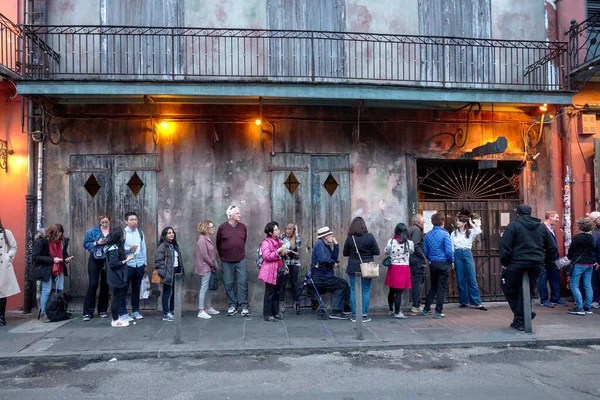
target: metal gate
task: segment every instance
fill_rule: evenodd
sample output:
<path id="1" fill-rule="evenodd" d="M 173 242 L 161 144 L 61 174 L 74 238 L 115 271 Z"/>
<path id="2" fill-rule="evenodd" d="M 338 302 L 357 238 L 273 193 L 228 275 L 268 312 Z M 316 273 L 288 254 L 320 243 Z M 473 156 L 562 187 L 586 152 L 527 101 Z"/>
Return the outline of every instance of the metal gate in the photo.
<path id="1" fill-rule="evenodd" d="M 502 268 L 499 257 L 499 243 L 503 230 L 516 216 L 515 210 L 520 203 L 520 183 L 519 176 L 511 163 L 502 168 L 490 170 L 477 170 L 477 163 L 448 163 L 444 165 L 438 162 L 435 166 L 428 164 L 418 166 L 419 198 L 419 213 L 426 215 L 426 225 L 431 214 L 435 212 L 443 212 L 446 217 L 445 228 L 451 233 L 454 229 L 454 219 L 460 210 L 466 208 L 471 210 L 481 218 L 483 232 L 474 241 L 472 250 L 476 268 L 477 279 L 483 301 L 505 300 L 500 285 L 500 279 Z M 455 274 L 451 274 L 447 294 L 448 302 L 458 302 L 458 292 Z"/>

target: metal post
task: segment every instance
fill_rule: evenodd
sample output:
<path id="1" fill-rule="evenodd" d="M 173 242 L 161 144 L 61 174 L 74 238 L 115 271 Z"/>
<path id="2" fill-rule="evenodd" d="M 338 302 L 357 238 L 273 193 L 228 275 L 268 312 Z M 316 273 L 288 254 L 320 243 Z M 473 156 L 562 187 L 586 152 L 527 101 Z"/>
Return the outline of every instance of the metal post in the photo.
<path id="1" fill-rule="evenodd" d="M 175 274 L 174 288 L 175 293 L 174 294 L 174 299 L 175 303 L 174 305 L 175 329 L 174 344 L 181 344 L 181 295 L 182 277 L 180 273 Z"/>
<path id="2" fill-rule="evenodd" d="M 523 299 L 524 324 L 525 332 L 528 333 L 532 333 L 532 319 L 531 298 L 530 287 L 529 276 L 526 270 L 523 275 L 522 285 Z"/>
<path id="3" fill-rule="evenodd" d="M 36 197 L 33 195 L 29 194 L 25 196 L 26 200 L 26 239 L 25 262 L 25 269 L 23 309 L 23 314 L 31 314 L 36 291 L 36 285 L 35 281 L 29 279 L 29 275 L 31 271 L 32 253 L 33 252 L 34 238 L 36 234 L 35 225 L 35 213 Z M 31 157 L 29 160 L 30 165 L 33 164 Z"/>
<path id="4" fill-rule="evenodd" d="M 357 340 L 363 340 L 363 333 L 362 310 L 362 277 L 361 272 L 355 272 L 355 302 L 356 320 L 356 324 Z"/>

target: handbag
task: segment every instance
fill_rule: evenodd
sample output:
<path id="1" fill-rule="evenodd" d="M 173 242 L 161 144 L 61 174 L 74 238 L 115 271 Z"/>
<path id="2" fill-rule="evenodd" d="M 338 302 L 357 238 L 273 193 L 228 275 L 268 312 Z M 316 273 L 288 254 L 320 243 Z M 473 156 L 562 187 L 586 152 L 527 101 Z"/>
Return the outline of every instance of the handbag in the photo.
<path id="1" fill-rule="evenodd" d="M 209 280 L 209 289 L 212 291 L 218 290 L 218 276 L 216 272 L 212 272 L 210 277 Z"/>
<path id="2" fill-rule="evenodd" d="M 583 255 L 585 255 L 588 251 L 589 250 L 585 250 L 574 262 L 571 262 L 566 256 L 559 259 L 555 261 L 555 265 L 559 266 L 564 269 L 567 276 L 571 276 L 575 265 Z"/>
<path id="3" fill-rule="evenodd" d="M 282 277 L 288 274 L 289 272 L 289 271 L 288 267 L 284 265 L 283 260 L 280 258 L 278 261 L 277 275 L 278 277 Z"/>
<path id="4" fill-rule="evenodd" d="M 368 278 L 370 279 L 379 277 L 379 265 L 373 261 L 366 263 L 364 263 L 361 256 L 355 240 L 354 235 L 351 235 L 358 255 L 360 260 L 360 264 L 361 274 L 363 278 Z"/>
<path id="5" fill-rule="evenodd" d="M 386 267 L 390 267 L 392 262 L 392 260 L 391 256 L 388 256 L 383 260 L 382 265 Z"/>

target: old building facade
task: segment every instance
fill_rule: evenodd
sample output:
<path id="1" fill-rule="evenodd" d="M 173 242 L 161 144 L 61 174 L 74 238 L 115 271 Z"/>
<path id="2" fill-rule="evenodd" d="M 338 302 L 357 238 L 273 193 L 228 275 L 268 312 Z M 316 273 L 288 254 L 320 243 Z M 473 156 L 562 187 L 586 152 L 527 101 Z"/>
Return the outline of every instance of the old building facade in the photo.
<path id="1" fill-rule="evenodd" d="M 256 278 L 253 259 L 268 220 L 297 223 L 305 245 L 301 261 L 308 266 L 317 228 L 328 224 L 342 242 L 352 217 L 362 216 L 382 248 L 398 222 L 407 222 L 415 212 L 444 211 L 449 218 L 466 205 L 481 215 L 485 229 L 475 248 L 476 263 L 484 300 L 501 299 L 497 242 L 518 203 L 526 200 L 539 213 L 562 205 L 559 139 L 558 112 L 540 112 L 541 104 L 561 106 L 572 102 L 567 38 L 558 34 L 560 5 L 541 0 L 515 4 L 511 1 L 417 0 L 402 1 L 345 0 L 174 1 L 25 1 L 21 8 L 22 61 L 4 74 L 25 98 L 25 137 L 44 140 L 42 147 L 29 140 L 29 175 L 41 188 L 41 225 L 60 222 L 66 225 L 76 259 L 67 287 L 72 295 L 83 296 L 87 283 L 86 255 L 81 245 L 85 231 L 106 211 L 117 224 L 129 210 L 137 211 L 150 250 L 155 248 L 159 232 L 168 225 L 176 229 L 186 265 L 192 270 L 197 223 L 206 218 L 222 224 L 227 206 L 238 205 L 250 232 L 245 252 L 250 264 L 250 306 L 261 304 L 264 287 Z M 199 278 L 190 276 L 185 282 L 184 303 L 191 309 L 197 304 Z M 507 146 L 496 154 L 476 156 L 472 150 L 507 139 Z M 384 305 L 386 292 L 382 278 L 373 285 L 373 305 Z M 24 198 L 2 200 L 2 206 L 19 202 L 25 209 Z M 223 305 L 225 297 L 220 291 L 214 299 Z M 145 307 L 157 308 L 155 295 Z M 28 186 L 27 174 L 21 175 L 21 185 Z M 457 294 L 451 281 L 450 300 Z M 153 263 L 153 251 L 149 251 L 149 270 Z M 34 169 L 41 158 L 41 174 Z"/>

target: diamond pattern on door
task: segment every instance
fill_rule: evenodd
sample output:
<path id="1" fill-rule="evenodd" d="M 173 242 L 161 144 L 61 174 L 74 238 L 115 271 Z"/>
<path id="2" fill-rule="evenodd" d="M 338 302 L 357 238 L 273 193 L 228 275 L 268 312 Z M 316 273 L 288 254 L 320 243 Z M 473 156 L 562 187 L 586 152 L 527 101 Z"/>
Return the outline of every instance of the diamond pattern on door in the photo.
<path id="1" fill-rule="evenodd" d="M 294 195 L 300 184 L 295 175 L 291 172 L 284 183 L 285 186 L 291 195 Z"/>
<path id="2" fill-rule="evenodd" d="M 339 185 L 331 173 L 330 173 L 325 181 L 323 185 L 325 189 L 329 194 L 331 196 L 332 196 L 339 186 Z"/>
<path id="3" fill-rule="evenodd" d="M 133 176 L 131 178 L 128 182 L 127 185 L 131 191 L 134 195 L 135 196 L 137 196 L 139 192 L 140 192 L 144 185 L 143 181 L 140 178 L 137 173 L 138 172 L 134 172 Z"/>
<path id="4" fill-rule="evenodd" d="M 86 182 L 83 186 L 88 193 L 91 197 L 93 199 L 99 191 L 102 188 L 94 175 L 92 173 Z"/>

